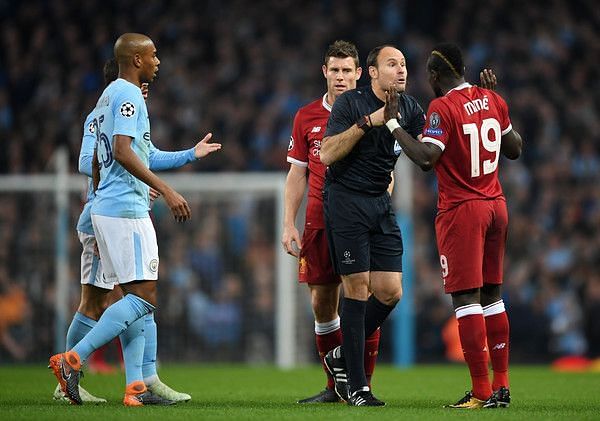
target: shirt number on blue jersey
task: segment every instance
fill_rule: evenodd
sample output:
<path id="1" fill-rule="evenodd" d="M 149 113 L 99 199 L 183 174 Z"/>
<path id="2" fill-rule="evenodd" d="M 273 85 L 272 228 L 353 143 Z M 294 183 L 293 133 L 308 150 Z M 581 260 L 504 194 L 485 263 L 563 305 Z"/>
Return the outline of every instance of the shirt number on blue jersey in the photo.
<path id="1" fill-rule="evenodd" d="M 113 162 L 113 156 L 109 139 L 101 130 L 101 125 L 104 120 L 104 116 L 102 114 L 98 119 L 94 119 L 94 125 L 96 126 L 97 146 L 97 151 L 98 159 L 100 166 L 107 168 L 111 166 Z"/>

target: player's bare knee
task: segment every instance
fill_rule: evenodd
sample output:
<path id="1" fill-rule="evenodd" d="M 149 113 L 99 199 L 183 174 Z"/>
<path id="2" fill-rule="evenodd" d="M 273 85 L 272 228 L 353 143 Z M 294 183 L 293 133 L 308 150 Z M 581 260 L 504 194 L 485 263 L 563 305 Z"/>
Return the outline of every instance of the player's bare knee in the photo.
<path id="1" fill-rule="evenodd" d="M 402 296 L 402 288 L 403 287 L 399 286 L 394 288 L 389 288 L 383 291 L 378 294 L 376 294 L 376 298 L 381 302 L 386 305 L 390 306 L 394 306 L 401 300 Z"/>
<path id="2" fill-rule="evenodd" d="M 323 322 L 327 322 L 333 320 L 338 317 L 337 308 L 337 303 L 332 305 L 332 303 L 326 302 L 317 302 L 313 300 L 312 305 L 313 312 L 315 317 L 315 320 L 320 323 Z"/>
<path id="3" fill-rule="evenodd" d="M 311 302 L 313 313 L 317 322 L 322 323 L 328 322 L 338 317 L 339 289 L 339 285 L 309 285 L 311 296 Z"/>
<path id="4" fill-rule="evenodd" d="M 484 284 L 480 291 L 481 306 L 486 306 L 492 304 L 501 300 L 501 286 L 498 284 Z"/>
<path id="5" fill-rule="evenodd" d="M 78 310 L 78 312 L 93 320 L 98 320 L 106 309 L 107 305 L 106 300 L 101 300 L 97 299 L 95 300 L 90 300 L 80 303 Z"/>
<path id="6" fill-rule="evenodd" d="M 454 309 L 467 305 L 472 304 L 480 304 L 480 293 L 479 289 L 471 289 L 469 290 L 458 291 L 451 293 L 453 305 Z"/>

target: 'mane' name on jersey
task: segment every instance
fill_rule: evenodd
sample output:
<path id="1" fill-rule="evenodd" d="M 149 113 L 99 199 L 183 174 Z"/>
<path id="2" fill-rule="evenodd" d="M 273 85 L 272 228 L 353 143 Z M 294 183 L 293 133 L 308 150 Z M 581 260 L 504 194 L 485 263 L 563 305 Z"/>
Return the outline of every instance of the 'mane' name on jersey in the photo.
<path id="1" fill-rule="evenodd" d="M 139 87 L 123 79 L 119 78 L 113 82 L 105 89 L 97 103 L 93 113 L 95 117 L 97 155 L 100 169 L 100 182 L 92 208 L 92 213 L 105 216 L 128 218 L 140 218 L 148 216 L 149 202 L 149 187 L 144 183 L 132 175 L 114 159 L 113 148 L 114 136 L 119 135 L 128 136 L 132 138 L 131 148 L 145 166 L 149 167 L 150 133 L 150 126 L 146 105 Z"/>

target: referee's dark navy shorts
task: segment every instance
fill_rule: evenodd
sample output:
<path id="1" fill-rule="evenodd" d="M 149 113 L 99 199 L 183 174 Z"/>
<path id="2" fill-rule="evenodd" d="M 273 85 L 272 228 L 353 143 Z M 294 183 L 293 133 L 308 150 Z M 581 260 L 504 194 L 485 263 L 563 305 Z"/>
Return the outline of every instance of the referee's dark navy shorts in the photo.
<path id="1" fill-rule="evenodd" d="M 368 271 L 402 272 L 402 262 L 403 246 L 401 233 L 397 224 L 390 197 L 387 191 L 380 195 L 375 196 L 349 190 L 334 182 L 326 185 L 323 195 L 326 230 L 330 253 L 335 272 L 340 275 L 345 275 Z"/>

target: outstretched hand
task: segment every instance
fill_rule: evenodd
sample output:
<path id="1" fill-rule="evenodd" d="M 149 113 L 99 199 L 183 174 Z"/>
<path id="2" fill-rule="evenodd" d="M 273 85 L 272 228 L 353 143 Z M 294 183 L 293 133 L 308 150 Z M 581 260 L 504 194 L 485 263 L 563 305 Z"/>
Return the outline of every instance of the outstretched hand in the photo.
<path id="1" fill-rule="evenodd" d="M 484 69 L 484 70 L 480 72 L 480 77 L 481 87 L 491 90 L 495 90 L 495 89 L 497 85 L 497 80 L 496 76 L 491 69 Z"/>
<path id="2" fill-rule="evenodd" d="M 210 143 L 210 139 L 212 138 L 212 133 L 208 133 L 201 141 L 196 144 L 194 154 L 196 159 L 202 158 L 213 152 L 221 149 L 222 145 L 219 143 Z"/>
<path id="3" fill-rule="evenodd" d="M 386 123 L 390 120 L 396 118 L 396 119 L 400 118 L 399 110 L 398 93 L 394 84 L 386 92 L 386 99 L 384 109 L 384 123 Z"/>

